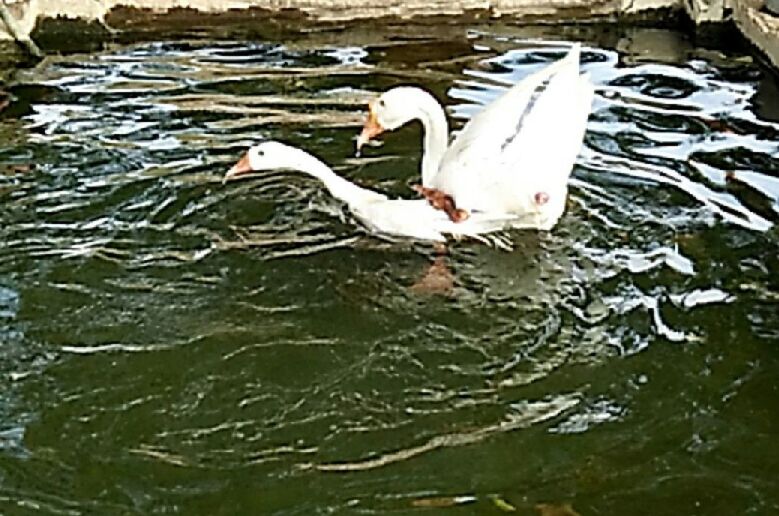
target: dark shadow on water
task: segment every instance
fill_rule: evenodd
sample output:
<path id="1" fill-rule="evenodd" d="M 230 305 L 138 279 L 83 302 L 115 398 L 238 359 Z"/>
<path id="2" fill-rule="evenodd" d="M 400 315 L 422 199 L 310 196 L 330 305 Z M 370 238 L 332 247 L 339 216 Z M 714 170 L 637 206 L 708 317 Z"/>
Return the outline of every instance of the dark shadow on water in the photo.
<path id="1" fill-rule="evenodd" d="M 221 514 L 403 513 L 433 508 L 468 514 L 510 510 L 547 514 L 771 514 L 779 508 L 775 457 L 778 275 L 777 80 L 736 44 L 692 40 L 681 32 L 635 27 L 526 27 L 475 23 L 467 28 L 431 25 L 384 37 L 401 27 L 301 34 L 280 43 L 269 38 L 135 42 L 88 54 L 55 56 L 3 85 L 0 114 L 0 454 L 0 512 Z M 393 196 L 410 197 L 419 177 L 420 135 L 418 126 L 385 135 L 385 144 L 352 158 L 366 99 L 395 84 L 420 83 L 442 99 L 456 127 L 511 84 L 563 54 L 569 40 L 584 40 L 583 67 L 598 89 L 584 145 L 572 175 L 566 213 L 552 232 L 512 231 L 495 240 L 511 251 L 471 241 L 449 241 L 445 255 L 426 242 L 389 241 L 370 234 L 316 182 L 297 174 L 270 173 L 222 185 L 224 170 L 254 141 L 277 138 L 315 153 L 350 180 Z"/>

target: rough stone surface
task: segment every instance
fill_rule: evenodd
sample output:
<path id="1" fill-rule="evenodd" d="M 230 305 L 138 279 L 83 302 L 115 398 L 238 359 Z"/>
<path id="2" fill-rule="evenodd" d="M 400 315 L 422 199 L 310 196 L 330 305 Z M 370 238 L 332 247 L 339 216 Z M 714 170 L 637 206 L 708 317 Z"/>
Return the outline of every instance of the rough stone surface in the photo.
<path id="1" fill-rule="evenodd" d="M 171 11 L 192 10 L 204 13 L 238 12 L 251 9 L 272 12 L 295 12 L 306 18 L 330 22 L 385 17 L 407 18 L 429 16 L 458 16 L 479 14 L 483 17 L 510 17 L 550 23 L 565 20 L 587 20 L 625 14 L 634 14 L 662 8 L 681 8 L 681 0 L 386 0 L 379 2 L 372 0 L 6 0 L 20 24 L 28 33 L 32 31 L 39 17 L 61 17 L 103 21 L 112 11 L 121 10 L 125 12 L 135 11 L 140 19 L 144 13 L 146 17 L 165 15 Z M 7 31 L 0 27 L 0 39 L 9 39 Z"/>
<path id="2" fill-rule="evenodd" d="M 733 21 L 740 31 L 779 68 L 779 18 L 762 9 L 764 0 L 384 0 L 380 2 L 373 0 L 1 0 L 9 8 L 22 30 L 30 34 L 36 27 L 46 23 L 43 19 L 76 18 L 84 22 L 95 23 L 106 30 L 152 30 L 156 27 L 188 27 L 193 23 L 200 27 L 229 27 L 239 23 L 254 23 L 258 20 L 266 20 L 270 26 L 278 28 L 285 21 L 300 21 L 300 26 L 307 23 L 312 26 L 386 17 L 401 19 L 450 16 L 482 20 L 504 18 L 530 23 L 578 22 L 619 19 L 671 9 L 685 11 L 696 25 L 711 24 Z M 11 38 L 4 26 L 0 23 L 0 40 Z M 101 31 L 93 30 L 82 34 L 87 39 Z"/>
<path id="3" fill-rule="evenodd" d="M 711 23 L 719 23 L 725 21 L 725 0 L 685 0 L 685 7 L 690 17 L 696 24 Z"/>
<path id="4" fill-rule="evenodd" d="M 771 15 L 760 8 L 764 5 L 762 0 L 743 0 L 736 2 L 733 6 L 733 18 L 737 26 L 746 37 L 766 55 L 775 67 L 779 68 L 779 17 Z"/>

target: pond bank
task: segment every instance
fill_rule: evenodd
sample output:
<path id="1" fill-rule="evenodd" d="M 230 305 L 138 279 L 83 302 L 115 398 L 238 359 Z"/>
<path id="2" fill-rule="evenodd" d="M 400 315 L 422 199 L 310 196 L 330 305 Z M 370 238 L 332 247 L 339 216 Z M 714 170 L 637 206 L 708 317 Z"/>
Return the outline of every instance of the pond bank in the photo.
<path id="1" fill-rule="evenodd" d="M 779 16 L 771 15 L 763 6 L 763 0 L 425 0 L 390 1 L 381 4 L 368 0 L 238 0 L 227 1 L 205 0 L 6 0 L 7 8 L 17 22 L 18 29 L 49 51 L 85 50 L 109 40 L 130 40 L 143 38 L 160 31 L 191 35 L 217 29 L 261 37 L 288 36 L 290 32 L 307 32 L 342 28 L 350 22 L 370 20 L 392 20 L 425 24 L 482 21 L 500 19 L 504 22 L 526 24 L 597 23 L 609 22 L 667 24 L 675 20 L 691 20 L 696 27 L 732 24 L 779 69 Z M 0 66 L 18 51 L 5 24 L 0 23 Z"/>

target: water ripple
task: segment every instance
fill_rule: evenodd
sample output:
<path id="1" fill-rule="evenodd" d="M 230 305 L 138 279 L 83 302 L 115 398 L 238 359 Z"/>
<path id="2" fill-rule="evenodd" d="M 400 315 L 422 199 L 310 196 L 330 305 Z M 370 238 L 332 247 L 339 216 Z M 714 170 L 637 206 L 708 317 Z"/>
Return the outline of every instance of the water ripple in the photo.
<path id="1" fill-rule="evenodd" d="M 776 506 L 775 492 L 764 479 L 770 449 L 775 365 L 779 199 L 778 124 L 756 113 L 754 101 L 765 78 L 744 56 L 714 56 L 699 49 L 666 61 L 588 45 L 582 59 L 598 90 L 585 143 L 572 178 L 568 211 L 553 232 L 510 231 L 496 237 L 506 251 L 467 241 L 453 243 L 441 256 L 424 243 L 377 239 L 312 179 L 282 171 L 222 185 L 221 176 L 250 143 L 263 138 L 283 139 L 317 153 L 349 180 L 401 197 L 418 178 L 419 136 L 415 128 L 388 135 L 382 148 L 353 159 L 353 144 L 367 96 L 399 83 L 420 82 L 445 100 L 457 126 L 513 83 L 562 55 L 567 43 L 547 40 L 513 36 L 517 29 L 504 26 L 505 35 L 475 30 L 456 43 L 443 36 L 397 42 L 363 34 L 338 46 L 315 36 L 289 45 L 247 41 L 182 41 L 118 45 L 95 55 L 54 56 L 35 69 L 19 71 L 7 112 L 0 117 L 0 316 L 0 376 L 7 382 L 0 399 L 0 503 L 19 509 L 79 514 L 164 511 L 291 512 L 408 511 L 408 500 L 434 500 L 466 491 L 477 512 L 494 512 L 496 492 L 530 514 L 534 503 L 579 496 L 581 512 L 630 513 L 636 506 L 611 501 L 675 493 L 678 500 L 720 487 L 721 474 L 745 483 L 726 492 L 736 513 Z M 673 503 L 664 512 L 702 512 Z"/>

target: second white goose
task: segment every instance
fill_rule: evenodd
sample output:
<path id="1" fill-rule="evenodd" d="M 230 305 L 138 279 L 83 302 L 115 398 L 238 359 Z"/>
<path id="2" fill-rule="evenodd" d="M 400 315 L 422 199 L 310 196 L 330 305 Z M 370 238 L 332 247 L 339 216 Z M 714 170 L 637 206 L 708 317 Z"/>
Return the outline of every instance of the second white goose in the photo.
<path id="1" fill-rule="evenodd" d="M 582 144 L 593 96 L 593 86 L 588 77 L 579 73 L 580 46 L 575 43 L 565 57 L 517 83 L 471 119 L 448 147 L 448 127 L 444 110 L 433 96 L 420 88 L 404 86 L 389 90 L 370 103 L 368 117 L 357 144 L 358 148 L 384 131 L 396 129 L 413 120 L 420 120 L 424 130 L 421 192 L 433 206 L 446 212 L 452 222 L 464 221 L 478 213 L 517 221 L 514 227 L 531 227 L 547 230 L 553 227 L 564 212 L 568 179 Z"/>

